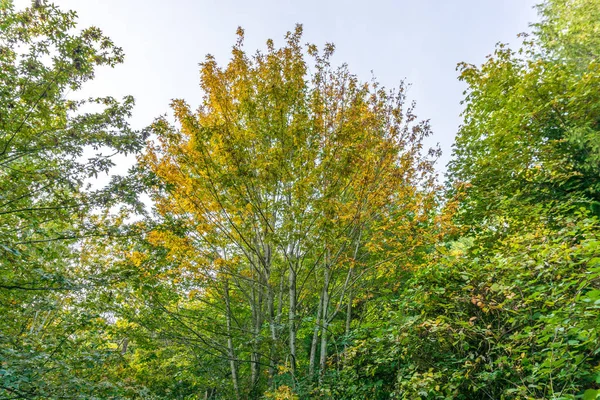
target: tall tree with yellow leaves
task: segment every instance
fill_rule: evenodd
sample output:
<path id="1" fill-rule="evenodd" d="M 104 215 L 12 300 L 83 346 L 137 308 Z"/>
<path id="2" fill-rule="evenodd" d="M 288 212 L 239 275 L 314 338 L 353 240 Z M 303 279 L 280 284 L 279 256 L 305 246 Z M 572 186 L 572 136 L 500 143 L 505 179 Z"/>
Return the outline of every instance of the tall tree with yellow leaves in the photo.
<path id="1" fill-rule="evenodd" d="M 405 260 L 425 245 L 424 225 L 431 228 L 432 216 L 438 204 L 433 163 L 438 151 L 423 152 L 423 140 L 430 132 L 428 122 L 417 122 L 412 106 L 406 107 L 404 86 L 389 92 L 375 82 L 363 83 L 344 66 L 335 69 L 329 62 L 335 47 L 328 43 L 320 53 L 315 45 L 301 45 L 302 26 L 287 34 L 284 47 L 278 48 L 269 39 L 266 52 L 249 56 L 243 49 L 244 34 L 240 27 L 230 63 L 222 69 L 211 55 L 201 66 L 201 85 L 205 100 L 196 112 L 182 100 L 172 102 L 176 125 L 160 117 L 152 127 L 156 138 L 140 161 L 156 180 L 153 193 L 157 214 L 164 223 L 178 228 L 153 231 L 149 241 L 168 249 L 173 256 L 170 274 L 183 281 L 221 317 L 224 353 L 230 364 L 233 391 L 237 397 L 254 396 L 268 383 L 274 385 L 276 376 L 284 373 L 294 385 L 300 375 L 313 377 L 317 369 L 322 373 L 327 366 L 329 326 L 337 315 L 345 313 L 346 335 L 351 325 L 353 300 L 361 283 L 370 276 L 388 273 L 401 260 Z M 298 336 L 305 321 L 313 322 L 306 357 L 301 357 Z"/>

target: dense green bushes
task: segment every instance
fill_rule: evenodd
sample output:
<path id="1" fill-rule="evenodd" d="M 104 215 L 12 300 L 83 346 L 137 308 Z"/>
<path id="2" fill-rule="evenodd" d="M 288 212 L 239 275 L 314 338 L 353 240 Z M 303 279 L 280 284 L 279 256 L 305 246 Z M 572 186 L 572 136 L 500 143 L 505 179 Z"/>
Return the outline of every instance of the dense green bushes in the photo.
<path id="1" fill-rule="evenodd" d="M 360 385 L 363 389 L 379 387 L 364 398 L 418 398 L 445 399 L 516 398 L 531 399 L 560 398 L 569 399 L 597 386 L 600 379 L 599 327 L 600 323 L 600 233 L 597 219 L 588 217 L 584 213 L 561 220 L 565 227 L 556 231 L 540 226 L 502 238 L 491 248 L 485 242 L 489 239 L 481 236 L 448 244 L 440 249 L 444 253 L 437 262 L 418 271 L 407 282 L 406 289 L 390 302 L 394 304 L 370 323 L 378 329 L 358 331 L 363 335 L 349 352 L 348 369 L 340 374 L 337 388 L 340 398 L 354 398 L 351 382 L 371 383 Z"/>

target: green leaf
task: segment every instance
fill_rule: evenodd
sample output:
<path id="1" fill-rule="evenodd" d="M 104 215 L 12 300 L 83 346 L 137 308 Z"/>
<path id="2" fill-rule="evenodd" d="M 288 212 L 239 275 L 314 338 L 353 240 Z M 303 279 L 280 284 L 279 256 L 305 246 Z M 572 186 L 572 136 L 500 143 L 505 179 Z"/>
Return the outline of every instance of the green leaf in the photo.
<path id="1" fill-rule="evenodd" d="M 588 389 L 584 392 L 583 396 L 583 400 L 593 400 L 597 399 L 599 392 L 600 391 L 592 389 Z"/>

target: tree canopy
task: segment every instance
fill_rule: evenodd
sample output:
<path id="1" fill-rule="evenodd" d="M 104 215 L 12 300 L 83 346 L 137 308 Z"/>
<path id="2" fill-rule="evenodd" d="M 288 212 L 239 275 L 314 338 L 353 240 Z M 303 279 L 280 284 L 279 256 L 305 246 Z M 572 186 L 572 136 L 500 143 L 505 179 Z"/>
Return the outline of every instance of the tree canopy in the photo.
<path id="1" fill-rule="evenodd" d="M 10 1 L 0 1 L 0 313 L 0 399 L 600 399 L 600 59 L 600 3 L 595 0 L 546 0 L 538 6 L 540 18 L 516 49 L 500 43 L 482 65 L 458 64 L 459 78 L 465 83 L 462 120 L 444 181 L 435 173 L 439 148 L 426 149 L 424 140 L 433 134 L 429 122 L 418 118 L 403 83 L 391 89 L 353 74 L 347 64 L 333 65 L 334 44 L 304 44 L 302 24 L 287 33 L 280 45 L 269 39 L 263 50 L 247 52 L 241 27 L 228 62 L 222 65 L 210 54 L 200 66 L 201 104 L 196 109 L 182 98 L 171 101 L 171 114 L 156 118 L 140 133 L 129 126 L 135 100 L 109 97 L 78 99 L 79 91 L 100 67 L 114 67 L 124 61 L 123 51 L 97 28 L 77 28 L 76 14 L 39 1 L 20 11 Z M 116 155 L 135 155 L 137 163 L 125 176 L 114 173 Z M 91 185 L 99 175 L 108 175 L 105 185 Z"/>

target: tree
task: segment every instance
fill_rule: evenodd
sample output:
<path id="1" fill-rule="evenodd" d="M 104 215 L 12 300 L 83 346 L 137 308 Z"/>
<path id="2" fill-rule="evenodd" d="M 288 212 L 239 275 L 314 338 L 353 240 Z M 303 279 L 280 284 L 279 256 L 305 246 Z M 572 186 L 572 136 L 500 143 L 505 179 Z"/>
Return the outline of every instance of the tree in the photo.
<path id="1" fill-rule="evenodd" d="M 597 218 L 600 182 L 599 100 L 596 88 L 599 82 L 596 32 L 600 28 L 597 1 L 548 1 L 539 6 L 542 20 L 517 52 L 501 44 L 481 67 L 460 63 L 461 78 L 469 85 L 465 95 L 464 123 L 458 134 L 449 171 L 449 182 L 466 197 L 460 204 L 457 221 L 468 230 L 466 236 L 439 244 L 440 258 L 411 277 L 408 291 L 399 296 L 400 306 L 382 317 L 393 321 L 389 330 L 400 333 L 383 348 L 393 348 L 401 361 L 393 394 L 400 398 L 426 397 L 467 398 L 597 398 L 598 324 L 596 297 L 598 293 L 598 222 Z"/>
<path id="2" fill-rule="evenodd" d="M 301 46 L 302 29 L 299 25 L 294 32 L 287 33 L 285 46 L 277 49 L 269 39 L 266 52 L 248 56 L 243 49 L 243 32 L 240 28 L 230 63 L 222 69 L 210 55 L 201 66 L 202 105 L 195 113 L 182 99 L 172 102 L 177 126 L 160 117 L 152 127 L 157 139 L 141 160 L 154 184 L 153 197 L 162 226 L 149 235 L 150 242 L 169 251 L 171 275 L 181 282 L 181 294 L 193 292 L 211 309 L 222 338 L 207 345 L 221 351 L 223 359 L 230 363 L 231 386 L 237 397 L 256 397 L 267 385 L 276 386 L 278 381 L 294 387 L 304 375 L 310 382 L 318 370 L 322 378 L 330 355 L 331 323 L 340 315 L 345 314 L 346 337 L 351 324 L 353 296 L 368 276 L 380 274 L 397 260 L 426 246 L 416 238 L 438 207 L 433 162 L 437 152 L 422 153 L 422 139 L 431 133 L 427 122 L 417 122 L 411 106 L 406 108 L 404 87 L 390 93 L 375 83 L 363 83 L 344 66 L 332 69 L 329 61 L 334 49 L 329 43 L 320 54 L 314 45 Z M 303 349 L 300 340 L 311 344 Z M 202 329 L 196 334 L 207 336 Z"/>
<path id="3" fill-rule="evenodd" d="M 52 5 L 37 4 L 22 11 L 16 10 L 10 0 L 0 3 L 0 312 L 0 357 L 2 361 L 0 393 L 7 398 L 50 398 L 74 390 L 84 393 L 88 359 L 99 361 L 108 355 L 88 344 L 92 337 L 84 330 L 94 328 L 94 319 L 98 314 L 92 309 L 78 307 L 85 302 L 84 288 L 89 290 L 95 283 L 82 263 L 82 238 L 115 234 L 117 228 L 102 223 L 101 211 L 125 201 L 134 200 L 125 179 L 116 177 L 105 187 L 94 191 L 88 187 L 90 180 L 111 169 L 111 155 L 137 152 L 142 144 L 140 135 L 130 129 L 127 120 L 133 106 L 133 99 L 128 97 L 121 102 L 111 97 L 77 100 L 67 99 L 67 94 L 74 92 L 93 76 L 97 66 L 114 66 L 123 61 L 123 52 L 97 29 L 92 27 L 74 34 L 76 16 L 74 12 L 64 12 Z M 95 149 L 96 155 L 87 155 Z"/>
<path id="4" fill-rule="evenodd" d="M 600 41 L 598 37 L 598 20 L 600 16 L 600 6 L 597 1 L 585 0 L 548 0 L 537 6 L 542 21 L 534 25 L 536 35 L 540 40 L 544 56 L 552 59 L 557 62 L 566 63 L 574 66 L 582 72 L 586 70 L 590 62 L 597 61 L 600 57 Z"/>
<path id="5" fill-rule="evenodd" d="M 600 64 L 596 56 L 598 49 L 595 36 L 587 34 L 599 30 L 598 6 L 596 1 L 583 1 L 569 2 L 568 8 L 564 1 L 548 1 L 541 6 L 542 22 L 536 26 L 536 36 L 526 40 L 522 48 L 516 52 L 504 45 L 499 45 L 493 55 L 480 67 L 460 63 L 461 79 L 469 85 L 465 95 L 464 125 L 460 128 L 454 147 L 454 158 L 449 167 L 450 183 L 469 185 L 467 192 L 469 198 L 462 209 L 466 221 L 477 221 L 484 217 L 493 220 L 496 216 L 525 215 L 529 208 L 541 203 L 584 202 L 598 214 L 600 197 L 600 125 L 600 99 L 595 89 L 600 81 Z"/>
<path id="6" fill-rule="evenodd" d="M 418 270 L 402 275 L 400 292 L 373 299 L 362 323 L 354 330 L 355 341 L 348 349 L 347 365 L 320 389 L 331 398 L 382 398 L 541 399 L 595 399 L 599 395 L 598 298 L 600 292 L 598 248 L 598 191 L 600 181 L 598 91 L 598 1 L 546 1 L 540 7 L 542 20 L 517 52 L 501 44 L 482 66 L 460 64 L 461 77 L 466 83 L 464 122 L 457 137 L 449 173 L 450 195 L 460 194 L 456 219 L 463 236 L 448 235 L 440 240 L 430 258 Z"/>

